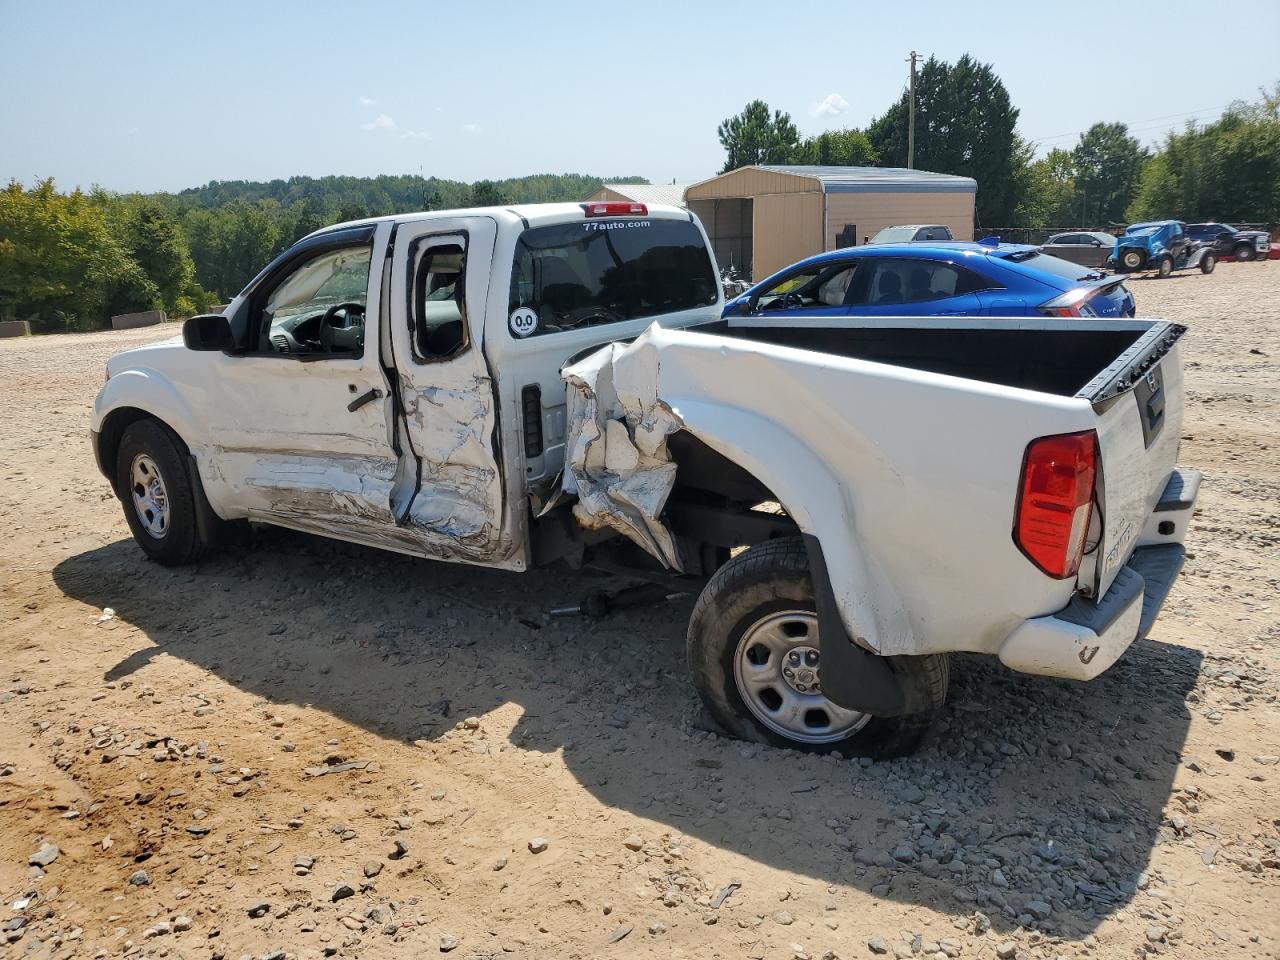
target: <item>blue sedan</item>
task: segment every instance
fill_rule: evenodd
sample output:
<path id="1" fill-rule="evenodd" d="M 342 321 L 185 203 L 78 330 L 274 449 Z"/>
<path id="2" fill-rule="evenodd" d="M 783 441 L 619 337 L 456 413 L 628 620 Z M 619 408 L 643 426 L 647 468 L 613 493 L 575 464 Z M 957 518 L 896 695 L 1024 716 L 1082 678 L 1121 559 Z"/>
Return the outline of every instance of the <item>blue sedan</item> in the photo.
<path id="1" fill-rule="evenodd" d="M 743 316 L 784 312 L 788 314 L 875 316 L 937 316 L 950 315 L 1004 317 L 1064 316 L 1072 317 L 1124 318 L 1136 315 L 1134 299 L 1121 278 L 1045 254 L 1032 246 L 986 242 L 920 242 L 839 249 L 812 257 L 778 272 L 725 305 L 724 316 Z"/>

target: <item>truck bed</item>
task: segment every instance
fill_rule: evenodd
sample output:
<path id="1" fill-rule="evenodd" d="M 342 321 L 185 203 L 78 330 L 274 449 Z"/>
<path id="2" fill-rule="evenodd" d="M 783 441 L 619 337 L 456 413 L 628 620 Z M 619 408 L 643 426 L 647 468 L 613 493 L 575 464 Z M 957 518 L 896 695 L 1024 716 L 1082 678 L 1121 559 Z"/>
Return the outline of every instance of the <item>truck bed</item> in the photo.
<path id="1" fill-rule="evenodd" d="M 820 352 L 1068 397 L 1077 395 L 1130 351 L 1152 328 L 1152 321 L 1043 319 L 1016 320 L 950 317 L 926 318 L 774 317 L 732 318 L 694 328 L 699 332 L 718 333 L 739 339 Z"/>

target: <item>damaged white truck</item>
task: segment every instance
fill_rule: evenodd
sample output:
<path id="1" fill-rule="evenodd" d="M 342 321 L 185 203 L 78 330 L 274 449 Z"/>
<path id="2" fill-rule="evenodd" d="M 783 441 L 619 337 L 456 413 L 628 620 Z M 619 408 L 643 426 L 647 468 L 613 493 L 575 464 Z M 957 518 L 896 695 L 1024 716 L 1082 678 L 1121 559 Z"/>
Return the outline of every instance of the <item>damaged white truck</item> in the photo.
<path id="1" fill-rule="evenodd" d="M 1017 671 L 1084 680 L 1097 676 L 1149 630 L 1181 565 L 1200 475 L 1177 467 L 1183 398 L 1179 326 L 1157 320 L 812 317 L 749 308 L 723 320 L 719 279 L 703 227 L 683 209 L 590 202 L 426 213 L 334 226 L 303 239 L 271 263 L 222 314 L 188 320 L 182 339 L 114 356 L 93 414 L 92 445 L 141 549 L 162 564 L 194 562 L 240 520 L 267 523 L 425 557 L 520 571 L 536 566 L 606 564 L 701 592 L 688 628 L 689 671 L 710 713 L 734 736 L 804 749 L 882 756 L 913 750 L 946 697 L 950 651 L 991 653 Z"/>

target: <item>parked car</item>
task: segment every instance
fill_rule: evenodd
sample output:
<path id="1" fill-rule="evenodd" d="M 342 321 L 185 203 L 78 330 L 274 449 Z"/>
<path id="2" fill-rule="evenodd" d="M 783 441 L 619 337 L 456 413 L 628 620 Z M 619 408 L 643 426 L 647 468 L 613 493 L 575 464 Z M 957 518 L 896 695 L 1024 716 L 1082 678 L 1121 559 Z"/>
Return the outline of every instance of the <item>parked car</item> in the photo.
<path id="1" fill-rule="evenodd" d="M 1255 259 L 1267 259 L 1270 248 L 1270 236 L 1266 231 L 1242 230 L 1227 223 L 1202 223 L 1188 225 L 1187 232 L 1192 239 L 1211 246 L 1214 252 L 1219 256 L 1231 256 L 1240 261 L 1249 261 Z"/>
<path id="2" fill-rule="evenodd" d="M 223 313 L 188 319 L 181 339 L 113 356 L 92 414 L 92 447 L 143 553 L 162 565 L 189 564 L 217 545 L 230 524 L 247 519 L 418 556 L 517 572 L 553 563 L 570 570 L 606 559 L 659 579 L 657 594 L 701 589 L 687 632 L 689 672 L 707 706 L 732 735 L 799 748 L 885 756 L 913 749 L 946 696 L 948 651 L 988 652 L 1014 670 L 1085 680 L 1098 676 L 1150 628 L 1180 566 L 1199 475 L 1176 469 L 1183 409 L 1180 327 L 1160 320 L 1089 322 L 1047 316 L 1007 325 L 954 316 L 923 324 L 896 319 L 775 317 L 722 320 L 717 270 L 702 226 L 682 208 L 608 202 L 519 206 L 390 216 L 326 229 L 304 238 L 266 267 Z M 341 611 L 343 596 L 319 591 L 313 602 Z M 331 579 L 362 561 L 334 554 Z M 407 594 L 431 588 L 406 578 Z"/>
<path id="3" fill-rule="evenodd" d="M 1117 238 L 1112 254 L 1106 264 L 1119 272 L 1135 272 L 1154 271 L 1163 279 L 1176 270 L 1198 268 L 1206 275 L 1216 268 L 1217 256 L 1212 247 L 1192 240 L 1187 232 L 1185 223 L 1169 220 L 1135 224 L 1129 226 L 1121 237 Z"/>
<path id="4" fill-rule="evenodd" d="M 861 316 L 933 316 L 956 315 L 1022 317 L 1047 315 L 1119 318 L 1135 316 L 1135 302 L 1122 277 L 1108 275 L 1040 252 L 1036 247 L 1001 243 L 950 242 L 869 246 L 842 249 L 810 257 L 773 275 L 726 305 L 725 316 L 779 313 L 829 315 L 833 313 Z"/>
<path id="5" fill-rule="evenodd" d="M 1104 266 L 1115 246 L 1115 237 L 1108 233 L 1096 231 L 1058 233 L 1050 237 L 1040 248 L 1044 253 L 1082 265 L 1099 267 Z"/>
<path id="6" fill-rule="evenodd" d="M 954 239 L 951 230 L 947 225 L 905 225 L 886 227 L 877 232 L 867 243 L 872 244 L 935 241 L 949 241 Z"/>

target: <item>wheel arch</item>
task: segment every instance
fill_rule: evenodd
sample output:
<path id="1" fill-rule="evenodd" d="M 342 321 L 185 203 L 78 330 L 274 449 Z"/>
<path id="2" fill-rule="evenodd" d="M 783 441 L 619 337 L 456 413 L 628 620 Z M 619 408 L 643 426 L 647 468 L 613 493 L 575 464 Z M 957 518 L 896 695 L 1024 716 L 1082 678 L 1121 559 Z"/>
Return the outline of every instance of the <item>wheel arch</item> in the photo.
<path id="1" fill-rule="evenodd" d="M 153 419 L 169 430 L 177 438 L 186 456 L 191 456 L 198 446 L 198 421 L 189 405 L 169 381 L 150 369 L 129 369 L 112 376 L 99 394 L 95 404 L 92 428 L 96 448 L 95 453 L 100 467 L 115 488 L 114 463 L 120 440 L 126 427 L 142 419 Z"/>
<path id="2" fill-rule="evenodd" d="M 914 649 L 914 635 L 901 598 L 891 583 L 879 574 L 857 537 L 857 518 L 847 490 L 848 480 L 836 476 L 823 458 L 783 425 L 755 411 L 727 407 L 707 399 L 672 398 L 672 406 L 680 411 L 684 431 L 733 467 L 738 482 L 745 478 L 773 496 L 806 544 L 815 574 L 815 592 L 822 593 L 824 579 L 844 630 L 858 646 L 877 654 Z M 672 455 L 679 465 L 681 449 L 677 444 Z"/>

